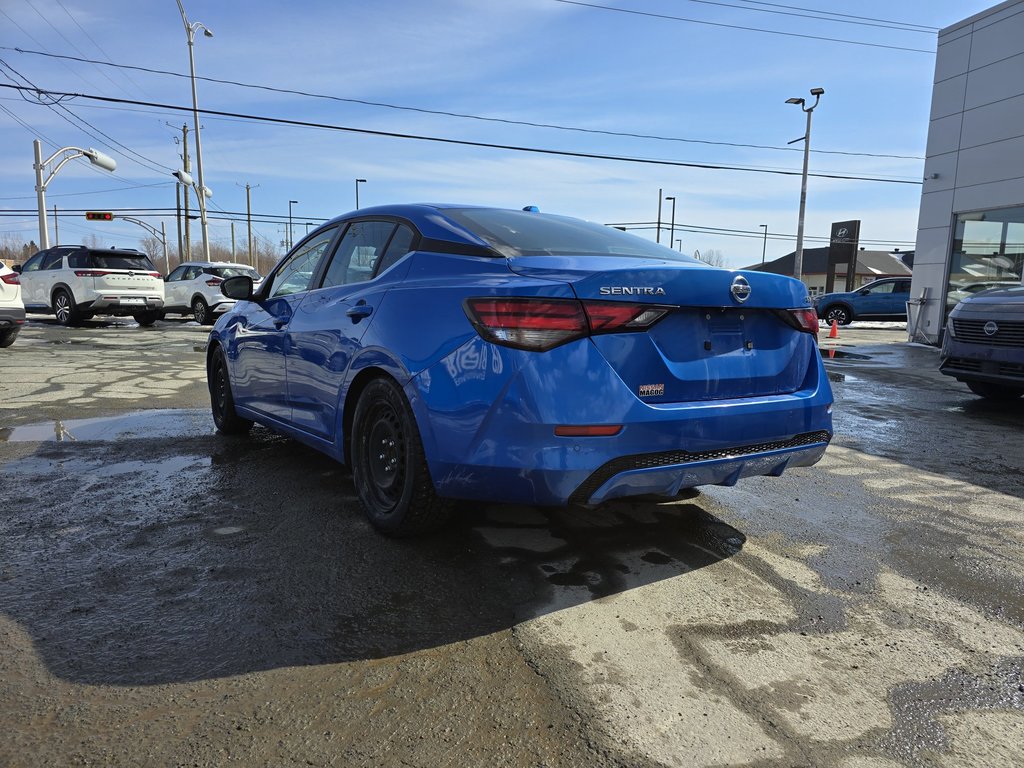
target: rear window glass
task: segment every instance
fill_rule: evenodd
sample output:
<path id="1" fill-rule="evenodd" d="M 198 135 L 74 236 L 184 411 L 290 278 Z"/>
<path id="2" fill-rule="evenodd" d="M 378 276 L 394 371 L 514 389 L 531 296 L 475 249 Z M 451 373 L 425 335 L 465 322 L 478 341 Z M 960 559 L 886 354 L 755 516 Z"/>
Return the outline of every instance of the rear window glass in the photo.
<path id="1" fill-rule="evenodd" d="M 695 263 L 695 259 L 664 246 L 611 227 L 567 217 L 521 211 L 482 208 L 478 209 L 447 209 L 442 212 L 475 233 L 504 256 L 569 255 L 631 257 Z"/>
<path id="2" fill-rule="evenodd" d="M 204 273 L 218 276 L 224 278 L 239 276 L 245 276 L 249 277 L 255 281 L 262 279 L 257 271 L 251 268 L 241 267 L 208 267 L 203 269 Z"/>
<path id="3" fill-rule="evenodd" d="M 119 254 L 100 252 L 89 252 L 89 267 L 100 269 L 112 269 L 146 271 L 157 271 L 155 265 L 143 254 Z"/>

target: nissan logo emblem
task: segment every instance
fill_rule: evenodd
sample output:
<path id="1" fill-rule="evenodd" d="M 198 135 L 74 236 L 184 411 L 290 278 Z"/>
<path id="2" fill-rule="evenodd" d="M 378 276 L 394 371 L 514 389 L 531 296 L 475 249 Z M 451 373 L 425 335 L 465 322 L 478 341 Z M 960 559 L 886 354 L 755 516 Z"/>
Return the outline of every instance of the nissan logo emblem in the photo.
<path id="1" fill-rule="evenodd" d="M 987 321 L 983 327 L 984 333 L 988 336 L 994 336 L 998 332 L 999 328 L 997 324 L 993 321 Z"/>
<path id="2" fill-rule="evenodd" d="M 751 293 L 751 288 L 747 280 L 742 276 L 736 276 L 731 284 L 730 291 L 733 297 L 737 302 L 742 303 L 748 299 Z"/>

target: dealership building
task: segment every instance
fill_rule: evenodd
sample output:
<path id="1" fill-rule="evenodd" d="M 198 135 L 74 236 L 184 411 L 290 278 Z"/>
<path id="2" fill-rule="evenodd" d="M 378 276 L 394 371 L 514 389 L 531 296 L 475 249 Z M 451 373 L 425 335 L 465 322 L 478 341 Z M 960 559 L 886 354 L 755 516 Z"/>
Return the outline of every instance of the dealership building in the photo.
<path id="1" fill-rule="evenodd" d="M 912 285 L 908 333 L 911 340 L 932 344 L 940 344 L 951 297 L 992 284 L 1021 283 L 1024 260 L 1024 0 L 1009 0 L 939 31 L 938 44 Z"/>

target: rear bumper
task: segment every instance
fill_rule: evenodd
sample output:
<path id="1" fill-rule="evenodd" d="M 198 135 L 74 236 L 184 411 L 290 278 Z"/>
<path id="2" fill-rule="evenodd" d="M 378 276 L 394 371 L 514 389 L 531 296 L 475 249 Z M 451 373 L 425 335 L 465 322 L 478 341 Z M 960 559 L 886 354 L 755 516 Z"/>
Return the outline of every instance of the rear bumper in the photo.
<path id="1" fill-rule="evenodd" d="M 118 316 L 130 316 L 142 312 L 160 310 L 164 305 L 164 298 L 154 295 L 144 296 L 113 294 L 107 294 L 77 305 L 79 311 L 85 313 Z"/>
<path id="2" fill-rule="evenodd" d="M 10 326 L 21 326 L 25 321 L 26 315 L 24 307 L 0 307 L 0 330 L 8 330 Z"/>

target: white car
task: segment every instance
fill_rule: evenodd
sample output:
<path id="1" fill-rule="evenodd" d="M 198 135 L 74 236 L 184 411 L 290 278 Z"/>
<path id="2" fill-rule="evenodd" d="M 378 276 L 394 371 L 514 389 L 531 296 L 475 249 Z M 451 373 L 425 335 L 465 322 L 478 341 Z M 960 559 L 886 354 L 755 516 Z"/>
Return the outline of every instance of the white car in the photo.
<path id="1" fill-rule="evenodd" d="M 0 261 L 0 348 L 9 347 L 15 340 L 25 319 L 25 311 L 21 296 L 21 288 L 18 273 Z"/>
<path id="2" fill-rule="evenodd" d="M 141 325 L 150 325 L 160 318 L 164 303 L 164 284 L 158 270 L 144 253 L 131 249 L 105 249 L 76 246 L 55 246 L 36 254 L 22 266 L 20 279 L 25 310 L 30 313 L 54 314 L 61 325 L 73 325 L 97 315 L 131 316 Z"/>
<path id="3" fill-rule="evenodd" d="M 220 282 L 229 277 L 248 275 L 258 287 L 262 279 L 256 270 L 245 264 L 222 262 L 191 261 L 182 263 L 165 278 L 165 293 L 164 314 L 193 315 L 196 321 L 202 325 L 212 325 L 217 317 L 234 306 L 235 301 L 224 296 L 220 290 Z"/>

